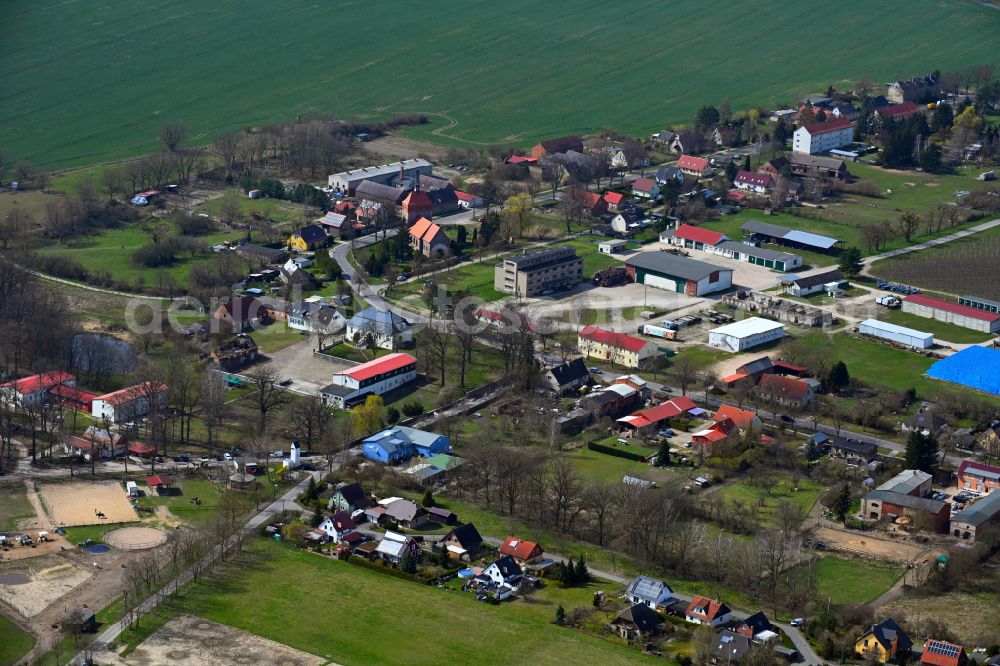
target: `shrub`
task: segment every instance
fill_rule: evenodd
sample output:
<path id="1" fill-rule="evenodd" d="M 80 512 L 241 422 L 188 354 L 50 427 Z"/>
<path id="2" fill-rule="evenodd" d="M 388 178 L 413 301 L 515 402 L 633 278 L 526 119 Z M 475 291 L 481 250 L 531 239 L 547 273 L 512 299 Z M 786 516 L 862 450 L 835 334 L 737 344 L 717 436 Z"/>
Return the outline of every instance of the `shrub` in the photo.
<path id="1" fill-rule="evenodd" d="M 619 450 L 614 448 L 591 442 L 587 445 L 589 450 L 598 452 L 613 456 L 636 461 L 645 461 L 646 457 L 642 455 L 626 451 Z"/>
<path id="2" fill-rule="evenodd" d="M 421 415 L 424 413 L 425 409 L 421 402 L 413 401 L 404 404 L 402 407 L 402 413 L 409 418 L 413 418 Z"/>

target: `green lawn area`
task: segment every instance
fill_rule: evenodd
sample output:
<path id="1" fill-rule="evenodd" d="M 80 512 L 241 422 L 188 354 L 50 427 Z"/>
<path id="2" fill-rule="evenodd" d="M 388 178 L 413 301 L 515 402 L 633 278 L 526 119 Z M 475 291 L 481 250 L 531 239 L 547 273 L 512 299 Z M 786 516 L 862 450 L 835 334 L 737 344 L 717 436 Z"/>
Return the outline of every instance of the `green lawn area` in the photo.
<path id="1" fill-rule="evenodd" d="M 393 288 L 392 296 L 398 298 L 413 294 L 417 295 L 421 294 L 425 282 L 429 280 L 440 287 L 446 288 L 449 292 L 466 291 L 475 296 L 487 301 L 493 301 L 501 298 L 505 295 L 494 288 L 494 268 L 501 259 L 496 259 L 491 255 L 487 255 L 479 261 L 436 273 L 427 277 L 419 276 Z"/>
<path id="2" fill-rule="evenodd" d="M 174 482 L 173 486 L 181 490 L 181 495 L 150 495 L 142 498 L 139 503 L 149 506 L 165 506 L 178 519 L 195 526 L 204 524 L 210 521 L 218 511 L 220 504 L 221 488 L 207 479 L 192 477 L 188 477 Z M 200 505 L 193 504 L 191 500 L 196 497 L 202 501 Z"/>
<path id="3" fill-rule="evenodd" d="M 180 121 L 190 126 L 191 143 L 208 143 L 216 133 L 318 116 L 376 119 L 399 113 L 425 113 L 431 121 L 409 131 L 415 137 L 472 146 L 506 143 L 528 146 L 543 138 L 610 127 L 643 134 L 692 119 L 697 108 L 728 96 L 734 109 L 788 105 L 797 93 L 820 92 L 830 83 L 863 77 L 876 82 L 937 69 L 948 71 L 973 63 L 996 63 L 994 10 L 971 2 L 947 3 L 919 0 L 908 4 L 906 30 L 897 30 L 898 13 L 844 5 L 832 7 L 818 0 L 710 8 L 693 0 L 671 4 L 642 0 L 629 12 L 643 21 L 629 20 L 613 3 L 597 4 L 568 14 L 559 5 L 518 0 L 505 5 L 448 3 L 432 16 L 417 5 L 395 7 L 374 27 L 351 32 L 332 42 L 324 38 L 340 25 L 365 26 L 372 7 L 362 4 L 343 6 L 334 17 L 321 3 L 301 3 L 276 23 L 272 7 L 225 0 L 207 11 L 170 2 L 141 7 L 111 4 L 100 8 L 21 0 L 10 15 L 0 76 L 11 103 L 0 110 L 0 132 L 10 156 L 47 166 L 91 164 L 160 150 L 156 135 L 165 122 Z M 806 53 L 816 44 L 846 42 L 845 48 L 827 58 L 783 58 L 782 53 Z M 735 75 L 731 63 L 742 56 L 768 62 L 765 74 Z M 398 67 L 398 63 L 421 52 L 431 42 L 437 67 Z M 245 67 L 249 55 L 257 51 L 273 54 L 266 69 Z M 583 82 L 603 80 L 602 96 L 615 103 L 593 104 L 593 87 Z M 780 32 L 774 43 L 761 39 L 780 17 Z M 962 40 L 938 40 L 938 36 L 961 33 Z"/>
<path id="4" fill-rule="evenodd" d="M 347 342 L 343 342 L 325 349 L 324 353 L 337 357 L 360 363 L 366 362 L 373 359 L 369 349 L 362 350 Z M 384 349 L 378 349 L 376 352 L 376 357 L 385 355 L 392 352 Z"/>
<path id="5" fill-rule="evenodd" d="M 22 489 L 21 488 L 5 487 L 0 490 L 0 532 L 15 530 L 20 521 L 34 516 L 35 512 Z"/>
<path id="6" fill-rule="evenodd" d="M 566 590 L 547 588 L 538 592 L 533 602 L 516 601 L 493 607 L 474 600 L 472 595 L 424 586 L 261 539 L 251 544 L 244 553 L 219 575 L 192 585 L 186 594 L 141 622 L 140 635 L 126 635 L 123 639 L 131 644 L 172 613 L 185 612 L 235 627 L 342 664 L 415 664 L 478 663 L 487 655 L 504 654 L 503 660 L 527 660 L 539 664 L 591 663 L 628 664 L 650 659 L 612 642 L 555 626 L 551 620 L 559 603 L 568 609 L 589 605 L 595 587 Z M 288 622 L 288 618 L 301 615 L 303 599 L 309 599 L 310 615 L 323 620 Z"/>
<path id="7" fill-rule="evenodd" d="M 0 615 L 0 666 L 6 666 L 15 664 L 26 653 L 31 650 L 35 643 L 34 637 L 23 631 L 19 627 L 2 615 Z"/>
<path id="8" fill-rule="evenodd" d="M 310 223 L 314 218 L 319 217 L 319 211 L 302 204 L 281 200 L 268 198 L 258 199 L 249 199 L 241 189 L 228 190 L 225 195 L 214 199 L 197 207 L 197 212 L 203 212 L 211 215 L 215 220 L 219 218 L 223 206 L 230 202 L 235 202 L 243 218 L 250 218 L 255 215 L 280 223 L 293 223 L 297 226 Z"/>
<path id="9" fill-rule="evenodd" d="M 845 361 L 851 377 L 873 386 L 881 386 L 895 390 L 905 390 L 913 387 L 922 395 L 932 395 L 938 385 L 922 375 L 935 360 L 916 353 L 890 347 L 874 341 L 863 339 L 845 332 L 829 335 L 822 333 L 809 333 L 798 338 L 807 346 L 826 349 L 832 358 Z"/>
<path id="10" fill-rule="evenodd" d="M 134 263 L 132 257 L 135 250 L 152 242 L 150 225 L 162 223 L 145 221 L 105 231 L 97 235 L 73 239 L 70 245 L 49 245 L 38 249 L 38 254 L 77 261 L 90 272 L 108 271 L 114 280 L 133 285 L 141 275 L 147 286 L 155 286 L 154 276 L 155 270 L 166 270 L 183 286 L 191 266 L 210 258 L 211 253 L 205 253 L 192 257 L 188 254 L 179 255 L 175 263 L 162 269 L 148 269 Z M 215 233 L 194 238 L 201 248 L 206 248 L 226 240 L 236 240 L 242 236 L 238 233 Z M 176 230 L 172 230 L 170 234 L 176 234 Z"/>
<path id="11" fill-rule="evenodd" d="M 581 447 L 563 455 L 572 462 L 576 470 L 585 478 L 603 483 L 614 484 L 621 483 L 623 476 L 627 474 L 637 476 L 651 469 L 649 464 L 615 456 Z M 640 452 L 646 456 L 656 452 L 651 448 Z M 636 446 L 635 450 L 645 448 Z M 629 447 L 614 447 L 624 449 Z"/>
<path id="12" fill-rule="evenodd" d="M 88 539 L 94 541 L 100 541 L 105 533 L 118 528 L 131 525 L 139 525 L 138 521 L 131 523 L 106 524 L 79 526 L 65 528 L 65 539 L 71 543 L 76 544 L 82 543 Z"/>
<path id="13" fill-rule="evenodd" d="M 275 322 L 250 333 L 250 337 L 254 339 L 262 353 L 274 352 L 310 338 L 308 332 L 290 328 L 283 322 Z"/>
<path id="14" fill-rule="evenodd" d="M 902 326 L 933 334 L 939 340 L 955 343 L 979 343 L 991 339 L 994 335 L 923 317 L 909 313 L 905 313 L 900 310 L 881 309 L 878 314 L 877 319 Z"/>
<path id="15" fill-rule="evenodd" d="M 823 556 L 816 565 L 817 601 L 821 602 L 828 599 L 835 604 L 863 604 L 871 601 L 888 590 L 901 576 L 903 570 L 882 564 L 845 559 L 832 556 Z"/>
<path id="16" fill-rule="evenodd" d="M 35 666 L 56 666 L 67 663 L 69 659 L 97 637 L 97 633 L 81 634 L 76 644 L 72 635 L 64 637 L 55 648 L 47 652 L 36 662 Z M 118 621 L 121 617 L 122 609 L 122 603 L 119 598 L 95 614 L 99 633 L 105 625 Z"/>
<path id="17" fill-rule="evenodd" d="M 791 478 L 783 475 L 768 495 L 763 488 L 752 485 L 749 480 L 740 480 L 722 487 L 713 494 L 714 498 L 728 502 L 734 499 L 741 500 L 748 506 L 755 507 L 759 501 L 763 499 L 763 504 L 757 513 L 757 520 L 764 526 L 776 526 L 779 520 L 778 507 L 781 502 L 790 502 L 799 508 L 804 517 L 826 489 L 822 484 L 807 478 L 800 478 L 797 491 L 793 487 Z"/>

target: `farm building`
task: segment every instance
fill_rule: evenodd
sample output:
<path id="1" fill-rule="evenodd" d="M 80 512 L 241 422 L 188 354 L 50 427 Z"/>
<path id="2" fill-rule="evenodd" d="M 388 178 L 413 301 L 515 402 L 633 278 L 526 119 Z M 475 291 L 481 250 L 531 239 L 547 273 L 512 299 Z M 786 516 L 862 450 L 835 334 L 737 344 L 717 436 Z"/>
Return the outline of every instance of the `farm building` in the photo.
<path id="1" fill-rule="evenodd" d="M 687 224 L 682 224 L 675 229 L 665 231 L 660 234 L 661 242 L 689 249 L 708 250 L 729 239 L 727 236 L 719 232 Z"/>
<path id="2" fill-rule="evenodd" d="M 919 349 L 927 349 L 933 346 L 935 337 L 931 334 L 873 319 L 868 319 L 860 323 L 859 330 L 860 334 L 876 337 Z"/>
<path id="3" fill-rule="evenodd" d="M 989 333 L 995 333 L 1000 331 L 1000 313 L 991 312 L 920 294 L 912 294 L 902 299 L 902 311 L 908 313 L 949 323 L 974 330 Z"/>
<path id="4" fill-rule="evenodd" d="M 979 493 L 988 494 L 993 491 L 1000 489 L 1000 467 L 964 460 L 959 468 L 957 475 L 957 484 L 960 489 L 972 490 Z"/>
<path id="5" fill-rule="evenodd" d="M 370 394 L 381 395 L 415 380 L 417 376 L 416 368 L 417 360 L 413 356 L 403 353 L 393 353 L 333 374 L 333 382 L 321 390 L 321 397 L 325 404 L 343 408 L 361 400 Z"/>
<path id="6" fill-rule="evenodd" d="M 813 123 L 798 128 L 793 135 L 793 152 L 812 154 L 820 154 L 843 146 L 850 145 L 853 141 L 853 126 L 850 120 L 845 118 Z"/>
<path id="7" fill-rule="evenodd" d="M 380 184 L 389 185 L 395 182 L 396 178 L 411 178 L 415 176 L 430 176 L 432 172 L 432 164 L 426 160 L 417 158 L 383 165 L 366 167 L 329 175 L 328 180 L 328 185 L 336 190 L 353 194 L 355 189 L 365 180 Z"/>
<path id="8" fill-rule="evenodd" d="M 713 247 L 715 254 L 778 271 L 786 271 L 800 267 L 802 263 L 801 255 L 763 248 L 746 243 L 726 240 Z"/>
<path id="9" fill-rule="evenodd" d="M 941 532 L 947 531 L 949 513 L 949 506 L 946 502 L 881 490 L 875 490 L 868 493 L 863 499 L 863 513 L 869 520 L 893 520 L 904 517 L 916 522 L 918 527 L 933 527 L 934 531 Z"/>
<path id="10" fill-rule="evenodd" d="M 844 180 L 850 176 L 844 160 L 801 153 L 792 153 L 789 159 L 790 168 L 793 175 L 807 177 L 824 177 Z"/>
<path id="11" fill-rule="evenodd" d="M 958 304 L 993 313 L 1000 313 L 1000 302 L 975 296 L 961 296 L 958 300 Z"/>
<path id="12" fill-rule="evenodd" d="M 750 220 L 741 226 L 743 233 L 750 239 L 762 242 L 773 243 L 825 253 L 832 253 L 843 245 L 843 241 L 837 239 L 754 220 Z"/>
<path id="13" fill-rule="evenodd" d="M 754 317 L 723 326 L 709 331 L 709 345 L 726 351 L 739 352 L 780 339 L 784 336 L 784 326 L 780 323 L 758 317 Z"/>
<path id="14" fill-rule="evenodd" d="M 954 515 L 951 520 L 951 529 L 953 536 L 969 540 L 981 539 L 986 533 L 1000 529 L 1000 493 L 991 493 Z"/>
<path id="15" fill-rule="evenodd" d="M 599 253 L 610 255 L 620 252 L 624 252 L 627 248 L 627 241 L 620 239 L 613 239 L 611 240 L 603 241 L 598 244 L 598 249 Z"/>
<path id="16" fill-rule="evenodd" d="M 626 261 L 626 268 L 630 277 L 634 282 L 692 296 L 699 296 L 731 288 L 733 271 L 711 264 L 663 252 L 645 252 L 634 255 Z"/>
<path id="17" fill-rule="evenodd" d="M 973 345 L 933 364 L 925 373 L 929 377 L 951 382 L 991 394 L 1000 395 L 1000 350 Z"/>
<path id="18" fill-rule="evenodd" d="M 843 277 L 839 270 L 835 269 L 801 277 L 797 275 L 789 275 L 782 279 L 780 283 L 785 294 L 787 294 L 799 297 L 804 297 L 824 291 L 826 285 L 835 282 L 839 283 L 843 281 Z"/>
<path id="19" fill-rule="evenodd" d="M 106 394 L 94 397 L 91 402 L 92 407 L 91 414 L 96 418 L 108 418 L 115 423 L 121 423 L 143 416 L 148 413 L 156 401 L 166 406 L 167 400 L 167 389 L 166 385 L 149 382 L 125 388 Z"/>

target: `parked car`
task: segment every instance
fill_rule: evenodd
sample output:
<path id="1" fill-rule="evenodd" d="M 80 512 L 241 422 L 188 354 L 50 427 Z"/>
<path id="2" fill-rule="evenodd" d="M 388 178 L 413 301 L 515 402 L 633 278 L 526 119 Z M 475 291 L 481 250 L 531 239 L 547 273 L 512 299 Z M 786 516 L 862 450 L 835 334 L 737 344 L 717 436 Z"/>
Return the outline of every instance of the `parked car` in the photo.
<path id="1" fill-rule="evenodd" d="M 792 620 L 791 619 L 790 625 L 794 627 L 799 627 L 804 625 L 804 619 L 800 617 Z"/>
<path id="2" fill-rule="evenodd" d="M 589 370 L 590 374 L 598 375 L 603 374 L 603 371 L 599 368 L 595 367 L 591 367 L 587 370 Z"/>
<path id="3" fill-rule="evenodd" d="M 277 450 L 272 453 L 272 457 L 277 458 L 283 458 L 285 453 L 281 450 Z"/>

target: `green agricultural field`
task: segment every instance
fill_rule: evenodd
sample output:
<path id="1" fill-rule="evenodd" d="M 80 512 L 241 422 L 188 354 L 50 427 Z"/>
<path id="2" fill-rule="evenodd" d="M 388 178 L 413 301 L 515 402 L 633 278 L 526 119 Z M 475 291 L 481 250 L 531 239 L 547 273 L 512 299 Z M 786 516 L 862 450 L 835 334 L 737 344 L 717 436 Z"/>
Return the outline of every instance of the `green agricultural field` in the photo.
<path id="1" fill-rule="evenodd" d="M 816 566 L 817 600 L 822 602 L 828 599 L 835 604 L 862 604 L 872 601 L 892 587 L 902 574 L 902 569 L 871 562 L 843 559 L 832 556 L 827 556 L 820 559 Z"/>
<path id="2" fill-rule="evenodd" d="M 914 388 L 923 395 L 931 395 L 939 384 L 923 377 L 923 373 L 930 367 L 934 360 L 913 352 L 903 350 L 845 333 L 829 335 L 822 333 L 809 333 L 798 339 L 808 347 L 825 348 L 832 358 L 845 361 L 851 377 L 873 386 L 880 386 L 899 391 Z"/>
<path id="3" fill-rule="evenodd" d="M 619 644 L 556 626 L 551 622 L 558 604 L 568 609 L 589 605 L 596 586 L 562 590 L 551 586 L 536 593 L 532 602 L 517 601 L 496 606 L 476 602 L 471 594 L 432 588 L 263 540 L 253 543 L 223 575 L 191 586 L 188 593 L 171 601 L 169 607 L 141 621 L 141 634 L 123 636 L 130 645 L 172 613 L 186 612 L 238 628 L 342 664 L 414 664 L 477 663 L 487 655 L 504 655 L 504 660 L 527 660 L 540 665 L 572 663 L 632 664 L 652 659 Z M 311 615 L 323 621 L 286 622 L 301 611 L 303 599 L 309 599 Z M 392 600 L 391 604 L 374 601 Z"/>
<path id="4" fill-rule="evenodd" d="M 832 83 L 843 87 L 862 77 L 878 81 L 983 62 L 997 63 L 995 10 L 967 0 L 894 2 L 890 6 L 858 4 L 831 5 L 820 0 L 754 1 L 708 7 L 696 0 L 667 3 L 641 0 L 624 13 L 616 3 L 588 1 L 573 7 L 531 0 L 471 5 L 451 0 L 429 12 L 424 5 L 382 2 L 345 4 L 332 11 L 325 4 L 297 0 L 281 6 L 225 0 L 209 4 L 178 0 L 94 5 L 20 0 L 5 8 L 4 58 L 0 66 L 5 102 L 0 108 L 0 142 L 15 159 L 28 159 L 44 165 L 79 165 L 119 159 L 157 149 L 156 134 L 165 122 L 182 121 L 190 126 L 193 141 L 206 143 L 218 132 L 312 115 L 383 117 L 399 113 L 426 113 L 433 122 L 412 131 L 415 137 L 477 146 L 506 141 L 528 146 L 540 138 L 609 127 L 644 133 L 689 120 L 699 106 L 729 97 L 733 107 L 787 105 L 797 94 L 822 91 Z M 766 63 L 748 74 L 733 62 Z M 838 45 L 812 58 L 816 44 Z"/>
<path id="5" fill-rule="evenodd" d="M 113 280 L 133 285 L 141 276 L 150 287 L 155 284 L 153 275 L 157 269 L 148 269 L 135 264 L 132 259 L 134 251 L 153 242 L 146 223 L 139 223 L 108 230 L 96 235 L 73 239 L 69 245 L 52 245 L 37 249 L 38 253 L 45 256 L 57 257 L 77 261 L 91 273 L 109 271 Z M 204 254 L 193 257 L 183 253 L 174 264 L 163 269 L 174 277 L 182 286 L 192 266 L 207 259 L 210 255 Z M 195 237 L 196 242 L 205 248 L 227 240 L 236 241 L 242 236 L 237 233 L 216 233 Z"/>
<path id="6" fill-rule="evenodd" d="M 23 631 L 19 627 L 2 615 L 0 615 L 0 666 L 6 666 L 14 664 L 35 645 L 35 640 L 31 635 Z"/>

